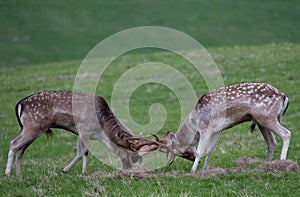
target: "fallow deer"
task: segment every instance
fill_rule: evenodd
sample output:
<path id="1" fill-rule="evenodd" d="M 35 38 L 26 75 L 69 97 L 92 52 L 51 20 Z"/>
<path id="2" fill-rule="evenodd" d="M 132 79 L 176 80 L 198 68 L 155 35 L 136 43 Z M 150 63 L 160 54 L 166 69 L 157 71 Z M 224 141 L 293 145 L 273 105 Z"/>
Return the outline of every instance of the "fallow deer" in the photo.
<path id="1" fill-rule="evenodd" d="M 287 154 L 291 135 L 290 131 L 283 127 L 280 123 L 280 121 L 286 110 L 289 102 L 288 98 L 284 93 L 268 84 L 262 83 L 255 83 L 247 82 L 218 89 L 205 94 L 199 99 L 195 107 L 190 113 L 179 130 L 176 134 L 171 133 L 166 133 L 164 137 L 156 140 L 171 148 L 171 157 L 169 163 L 174 161 L 175 156 L 194 159 L 192 171 L 196 171 L 199 162 L 201 157 L 206 156 L 202 169 L 206 169 L 211 155 L 223 130 L 227 129 L 244 122 L 248 121 L 252 121 L 251 129 L 258 125 L 268 148 L 266 161 L 271 161 L 276 144 L 276 140 L 273 135 L 273 133 L 277 135 L 282 139 L 283 143 L 280 159 L 285 161 Z M 197 150 L 195 145 L 198 145 Z"/>
<path id="2" fill-rule="evenodd" d="M 67 91 L 54 91 L 52 92 L 42 92 L 34 94 L 23 99 L 16 105 L 16 113 L 22 133 L 18 137 L 11 141 L 7 164 L 5 174 L 10 176 L 14 156 L 16 153 L 16 175 L 21 174 L 21 163 L 23 154 L 30 144 L 37 138 L 43 134 L 53 135 L 51 128 L 59 128 L 67 130 L 79 136 L 77 146 L 77 155 L 72 162 L 63 169 L 63 172 L 68 172 L 79 160 L 83 159 L 82 173 L 86 172 L 88 149 L 88 143 L 89 139 L 101 141 L 111 150 L 120 157 L 123 165 L 123 169 L 130 169 L 132 165 L 141 161 L 141 156 L 150 151 L 156 150 L 161 148 L 159 142 L 148 140 L 142 137 L 135 137 L 130 130 L 123 125 L 113 113 L 106 102 L 101 96 Z"/>

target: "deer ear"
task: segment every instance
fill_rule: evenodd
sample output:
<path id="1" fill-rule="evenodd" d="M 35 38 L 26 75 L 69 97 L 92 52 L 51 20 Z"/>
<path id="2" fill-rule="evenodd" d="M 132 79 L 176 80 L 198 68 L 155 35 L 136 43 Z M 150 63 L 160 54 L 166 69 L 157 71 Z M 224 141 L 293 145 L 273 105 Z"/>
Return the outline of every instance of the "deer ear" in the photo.
<path id="1" fill-rule="evenodd" d="M 174 133 L 171 133 L 170 136 L 170 138 L 172 142 L 172 144 L 176 144 L 175 145 L 179 144 L 177 137 Z"/>
<path id="2" fill-rule="evenodd" d="M 170 131 L 167 131 L 164 133 L 164 137 L 169 136 L 170 135 Z"/>

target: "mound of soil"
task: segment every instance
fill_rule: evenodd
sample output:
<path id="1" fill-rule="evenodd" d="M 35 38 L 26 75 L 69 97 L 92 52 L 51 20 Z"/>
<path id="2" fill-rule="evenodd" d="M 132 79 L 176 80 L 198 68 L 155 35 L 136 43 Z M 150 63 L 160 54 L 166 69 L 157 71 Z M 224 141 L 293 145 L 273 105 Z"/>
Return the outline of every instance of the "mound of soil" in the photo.
<path id="1" fill-rule="evenodd" d="M 267 162 L 266 162 L 261 165 L 260 164 L 260 169 L 265 172 L 277 172 L 284 171 L 291 172 L 295 172 L 299 171 L 299 167 L 297 163 L 291 160 L 275 160 L 277 161 Z"/>

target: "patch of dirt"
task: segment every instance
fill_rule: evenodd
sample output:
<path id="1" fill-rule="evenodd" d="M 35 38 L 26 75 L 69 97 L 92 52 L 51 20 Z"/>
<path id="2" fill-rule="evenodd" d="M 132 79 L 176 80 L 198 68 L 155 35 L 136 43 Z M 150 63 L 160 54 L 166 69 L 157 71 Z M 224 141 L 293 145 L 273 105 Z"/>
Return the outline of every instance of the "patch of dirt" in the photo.
<path id="1" fill-rule="evenodd" d="M 250 158 L 246 156 L 245 157 L 239 158 L 237 161 L 237 165 L 242 168 L 246 168 L 248 166 L 252 164 L 262 163 L 265 161 L 259 158 Z"/>
<path id="2" fill-rule="evenodd" d="M 217 177 L 225 175 L 228 172 L 225 169 L 221 168 L 214 168 L 210 169 L 204 170 L 199 170 L 199 172 L 197 171 L 193 173 L 191 173 L 185 174 L 186 177 L 197 178 L 204 178 Z"/>
<path id="3" fill-rule="evenodd" d="M 88 176 L 93 177 L 98 177 L 109 178 L 114 177 L 114 173 L 112 172 L 101 171 L 97 171 L 92 174 Z"/>
<path id="4" fill-rule="evenodd" d="M 89 175 L 89 177 L 101 177 L 105 178 L 118 177 L 127 177 L 139 179 L 148 178 L 155 178 L 164 177 L 177 178 L 183 176 L 189 177 L 192 178 L 204 178 L 217 177 L 225 175 L 228 171 L 222 168 L 211 168 L 213 169 L 204 170 L 200 170 L 196 172 L 192 173 L 187 173 L 167 172 L 161 172 L 161 173 L 145 171 L 136 172 L 123 170 L 117 170 L 113 172 L 98 171 L 93 173 L 94 174 Z"/>
<path id="5" fill-rule="evenodd" d="M 233 173 L 246 172 L 247 171 L 246 168 L 242 167 L 232 167 L 234 168 L 229 168 L 228 171 L 229 173 Z"/>
<path id="6" fill-rule="evenodd" d="M 39 77 L 38 76 L 37 81 L 42 82 L 44 82 L 48 80 L 44 77 Z"/>
<path id="7" fill-rule="evenodd" d="M 151 178 L 159 176 L 156 173 L 152 172 L 145 171 L 137 172 L 128 171 L 122 170 L 116 170 L 118 171 L 114 171 L 116 172 L 114 173 L 116 177 L 120 177 L 124 176 L 128 177 L 141 179 L 146 178 Z"/>
<path id="8" fill-rule="evenodd" d="M 82 79 L 90 78 L 94 78 L 97 79 L 98 77 L 98 75 L 94 73 L 93 73 L 85 72 L 87 73 L 79 74 L 75 77 Z"/>
<path id="9" fill-rule="evenodd" d="M 252 172 L 254 173 L 259 171 L 276 173 L 277 172 L 299 172 L 299 167 L 297 163 L 293 161 L 289 160 L 278 160 L 270 162 L 263 162 L 262 159 L 244 157 L 237 160 L 238 167 L 234 167 L 226 169 L 220 168 L 213 168 L 205 170 L 199 170 L 195 172 L 185 173 L 181 171 L 169 172 L 162 172 L 140 171 L 138 172 L 122 170 L 116 170 L 113 172 L 98 171 L 85 177 L 101 177 L 105 178 L 120 177 L 127 177 L 139 179 L 148 178 L 154 178 L 165 177 L 176 178 L 186 176 L 184 177 L 197 178 L 203 178 L 220 177 L 225 175 L 229 173 L 235 173 Z M 252 164 L 257 164 L 262 163 L 256 169 L 246 167 Z"/>
<path id="10" fill-rule="evenodd" d="M 158 177 L 159 174 L 154 172 L 142 171 L 138 172 L 123 170 L 117 170 L 113 172 L 97 171 L 92 174 L 87 176 L 88 177 L 101 177 L 105 178 L 120 177 L 127 177 L 140 179 L 147 178 Z"/>
<path id="11" fill-rule="evenodd" d="M 64 81 L 69 79 L 73 79 L 75 77 L 73 76 L 58 76 L 54 78 L 52 78 L 38 77 L 37 80 L 39 82 L 45 82 L 50 81 L 48 82 L 55 81 Z"/>
<path id="12" fill-rule="evenodd" d="M 62 76 L 58 76 L 54 79 L 57 81 L 64 81 L 68 79 L 70 77 Z"/>
<path id="13" fill-rule="evenodd" d="M 267 162 L 266 162 L 261 165 L 260 164 L 260 169 L 264 172 L 277 172 L 284 171 L 291 172 L 295 172 L 299 171 L 299 167 L 297 163 L 291 160 L 275 160 L 277 161 Z"/>

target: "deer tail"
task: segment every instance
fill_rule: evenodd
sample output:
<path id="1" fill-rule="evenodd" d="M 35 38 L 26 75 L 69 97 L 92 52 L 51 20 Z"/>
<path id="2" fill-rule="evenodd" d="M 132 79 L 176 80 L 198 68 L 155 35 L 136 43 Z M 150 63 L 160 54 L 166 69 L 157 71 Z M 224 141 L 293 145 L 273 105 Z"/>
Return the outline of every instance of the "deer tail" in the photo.
<path id="1" fill-rule="evenodd" d="M 53 131 L 49 128 L 50 129 L 46 130 L 45 135 L 46 133 L 47 138 L 53 137 L 54 135 Z"/>
<path id="2" fill-rule="evenodd" d="M 250 128 L 251 128 L 251 132 L 254 132 L 257 124 L 255 121 L 252 121 Z"/>
<path id="3" fill-rule="evenodd" d="M 282 108 L 278 116 L 278 121 L 280 122 L 287 109 L 289 104 L 289 100 L 287 96 L 284 96 L 284 99 Z"/>
<path id="4" fill-rule="evenodd" d="M 23 106 L 21 101 L 16 105 L 15 110 L 18 122 L 20 127 L 20 132 L 23 128 L 23 125 L 21 120 L 22 110 Z"/>

